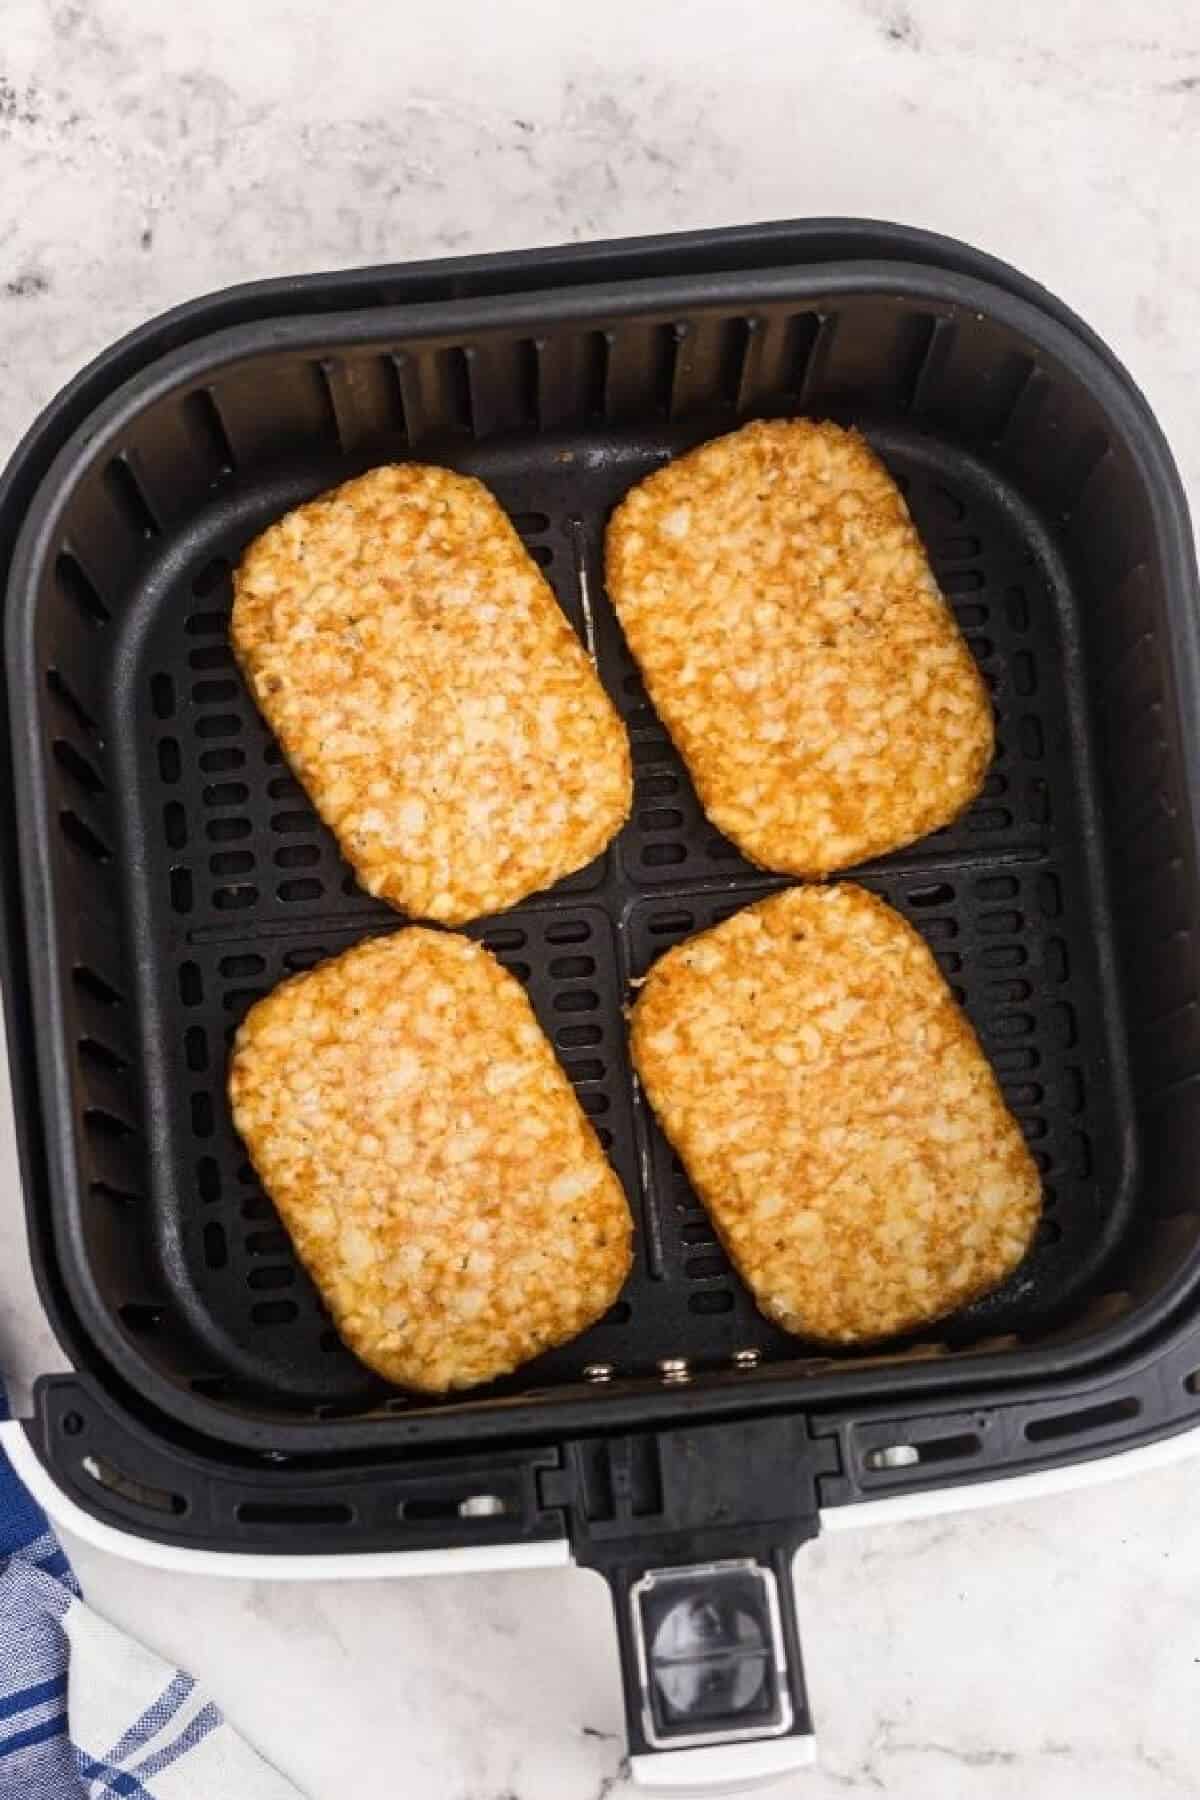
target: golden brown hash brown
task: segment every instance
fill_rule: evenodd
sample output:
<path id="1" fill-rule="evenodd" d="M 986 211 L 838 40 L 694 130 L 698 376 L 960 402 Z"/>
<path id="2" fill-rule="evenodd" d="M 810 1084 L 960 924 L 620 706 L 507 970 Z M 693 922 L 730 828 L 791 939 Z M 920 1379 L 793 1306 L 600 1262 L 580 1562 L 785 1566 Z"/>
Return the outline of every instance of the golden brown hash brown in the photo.
<path id="1" fill-rule="evenodd" d="M 822 875 L 906 844 L 954 819 L 979 791 L 993 752 L 992 714 L 984 683 L 933 576 L 897 485 L 860 435 L 829 423 L 794 420 L 754 423 L 684 455 L 634 488 L 614 512 L 607 534 L 607 583 L 649 695 L 684 758 L 708 817 L 757 865 L 798 875 Z"/>
<path id="2" fill-rule="evenodd" d="M 485 1383 L 583 1330 L 613 1303 L 630 1266 L 631 1221 L 623 1191 L 518 982 L 481 946 L 455 934 L 414 927 L 364 943 L 284 984 L 253 1006 L 237 1034 L 228 1083 L 234 1119 L 256 1169 L 346 1343 L 365 1363 L 396 1384 L 433 1392 Z"/>
<path id="3" fill-rule="evenodd" d="M 481 482 L 435 466 L 397 465 L 376 469 L 289 513 L 250 545 L 236 573 L 231 641 L 250 688 L 292 766 L 368 891 L 411 914 L 453 923 L 498 911 L 585 865 L 602 851 L 628 815 L 631 793 L 630 756 L 624 729 L 550 588 L 503 511 Z"/>
<path id="4" fill-rule="evenodd" d="M 651 969 L 632 1014 L 632 1052 L 649 1100 L 736 1265 L 765 1314 L 793 1333 L 834 1342 L 872 1341 L 931 1322 L 995 1286 L 1016 1267 L 1028 1246 L 1041 1212 L 1039 1174 L 978 1042 L 918 934 L 882 901 L 850 883 L 778 893 L 667 952 Z"/>

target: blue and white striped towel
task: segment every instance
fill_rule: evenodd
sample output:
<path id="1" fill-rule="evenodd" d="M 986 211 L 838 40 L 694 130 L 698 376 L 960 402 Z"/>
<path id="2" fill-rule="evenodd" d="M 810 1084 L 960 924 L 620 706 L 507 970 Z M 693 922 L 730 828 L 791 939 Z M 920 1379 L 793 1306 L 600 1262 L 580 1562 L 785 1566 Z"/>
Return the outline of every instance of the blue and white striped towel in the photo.
<path id="1" fill-rule="evenodd" d="M 83 1602 L 73 1572 L 52 1531 L 0 1452 L 0 1800 L 303 1800 L 297 1789 L 241 1739 L 194 1681 L 103 1620 Z M 0 1384 L 0 1419 L 8 1414 Z"/>

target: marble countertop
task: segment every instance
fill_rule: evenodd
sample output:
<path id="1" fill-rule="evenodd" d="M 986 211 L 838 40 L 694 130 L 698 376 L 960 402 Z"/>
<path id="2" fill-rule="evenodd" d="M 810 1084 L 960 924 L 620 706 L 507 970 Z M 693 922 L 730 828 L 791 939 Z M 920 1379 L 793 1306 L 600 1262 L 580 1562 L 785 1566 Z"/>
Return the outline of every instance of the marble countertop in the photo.
<path id="1" fill-rule="evenodd" d="M 1194 330 L 1200 301 L 1200 217 L 1193 194 L 1200 134 L 1200 19 L 1191 0 L 964 6 L 957 0 L 765 0 L 735 13 L 724 0 L 607 0 L 588 15 L 555 1 L 413 0 L 215 0 L 171 10 L 153 0 L 5 0 L 0 66 L 0 453 L 7 450 L 55 388 L 118 334 L 178 300 L 259 275 L 813 213 L 887 216 L 963 236 L 1013 261 L 1065 296 L 1126 360 L 1160 414 L 1193 495 L 1200 491 L 1200 433 Z M 799 1604 L 823 1766 L 778 1790 L 820 1799 L 1145 1800 L 1200 1793 L 1200 1526 L 1194 1496 L 1200 1468 L 1187 1464 L 1087 1492 L 922 1524 L 875 1528 L 815 1543 L 799 1561 Z M 571 1571 L 346 1586 L 246 1583 L 151 1573 L 72 1544 L 92 1604 L 201 1676 L 238 1724 L 316 1800 L 403 1793 L 405 1800 L 603 1800 L 624 1794 L 618 1675 L 606 1594 L 597 1579 Z M 22 1391 L 62 1359 L 40 1316 L 25 1258 L 10 1121 L 0 1131 L 0 1361 Z"/>

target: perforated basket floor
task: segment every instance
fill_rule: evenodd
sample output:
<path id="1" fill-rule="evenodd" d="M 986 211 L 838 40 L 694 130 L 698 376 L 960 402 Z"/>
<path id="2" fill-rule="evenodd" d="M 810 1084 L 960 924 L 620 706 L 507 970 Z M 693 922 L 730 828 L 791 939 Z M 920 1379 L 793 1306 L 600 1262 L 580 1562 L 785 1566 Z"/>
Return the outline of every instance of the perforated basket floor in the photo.
<path id="1" fill-rule="evenodd" d="M 341 460 L 280 477 L 186 522 L 129 613 L 103 720 L 119 782 L 113 816 L 139 982 L 140 1062 L 154 1204 L 107 1184 L 139 1243 L 146 1280 L 119 1300 L 122 1328 L 151 1339 L 184 1317 L 197 1352 L 188 1379 L 203 1394 L 334 1413 L 411 1404 L 375 1382 L 340 1344 L 233 1135 L 223 1092 L 229 1039 L 249 1004 L 285 975 L 400 921 L 360 891 L 288 770 L 235 670 L 227 640 L 231 567 L 250 538 L 281 510 L 355 466 Z M 940 580 L 994 695 L 1000 747 L 982 796 L 959 823 L 859 873 L 922 931 L 979 1032 L 1046 1178 L 1046 1215 L 1032 1255 L 1006 1287 L 930 1335 L 959 1346 L 1051 1325 L 1094 1280 L 1121 1228 L 1131 1198 L 1130 1119 L 1112 1055 L 1117 1006 L 1098 947 L 1107 931 L 1088 819 L 1092 787 L 1072 593 L 1017 497 L 954 447 L 915 433 L 883 428 L 871 434 L 905 489 Z M 617 1306 L 588 1334 L 527 1368 L 501 1392 L 575 1381 L 592 1365 L 651 1375 L 664 1358 L 686 1357 L 694 1370 L 727 1366 L 739 1350 L 793 1360 L 807 1351 L 758 1315 L 630 1079 L 623 1015 L 630 983 L 667 946 L 778 884 L 751 867 L 708 824 L 635 672 L 604 594 L 601 543 L 608 510 L 631 483 L 704 430 L 663 427 L 443 446 L 437 458 L 480 474 L 510 511 L 597 664 L 631 731 L 636 777 L 634 816 L 604 859 L 550 892 L 474 929 L 521 978 L 624 1182 L 639 1223 L 635 1269 Z M 90 786 L 86 732 L 67 734 L 79 788 Z M 104 996 L 97 1001 L 92 1055 L 104 1058 Z M 71 817 L 93 836 L 82 793 Z"/>

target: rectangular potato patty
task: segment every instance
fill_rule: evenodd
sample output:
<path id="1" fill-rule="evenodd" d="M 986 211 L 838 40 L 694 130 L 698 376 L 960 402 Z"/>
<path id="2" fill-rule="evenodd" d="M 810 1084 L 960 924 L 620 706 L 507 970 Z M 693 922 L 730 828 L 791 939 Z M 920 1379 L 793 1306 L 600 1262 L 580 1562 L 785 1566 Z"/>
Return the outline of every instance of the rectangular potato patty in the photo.
<path id="1" fill-rule="evenodd" d="M 982 678 L 935 581 L 902 497 L 888 472 L 860 435 L 829 423 L 783 420 L 754 423 L 682 456 L 635 487 L 614 512 L 607 534 L 607 584 L 649 696 L 683 757 L 708 817 L 756 864 L 801 876 L 829 873 L 909 843 L 954 819 L 978 793 L 994 749 L 991 707 Z"/>
<path id="2" fill-rule="evenodd" d="M 737 1267 L 765 1314 L 792 1333 L 838 1343 L 879 1339 L 929 1323 L 994 1287 L 1017 1266 L 1029 1244 L 1040 1214 L 1040 1176 L 974 1034 L 919 935 L 884 902 L 854 885 L 778 893 L 668 951 L 650 970 L 632 1014 L 632 1052 L 649 1100 Z"/>
<path id="3" fill-rule="evenodd" d="M 518 982 L 481 946 L 459 935 L 413 927 L 362 944 L 282 985 L 252 1007 L 237 1033 L 228 1083 L 234 1121 L 258 1173 L 347 1345 L 370 1367 L 402 1386 L 434 1392 L 486 1382 L 584 1330 L 614 1302 L 630 1266 L 631 1220 L 624 1193 Z"/>
<path id="4" fill-rule="evenodd" d="M 623 727 L 549 586 L 496 501 L 480 482 L 442 468 L 407 464 L 376 469 L 290 513 L 251 544 L 235 574 L 231 642 L 251 690 L 293 768 L 366 890 L 410 914 L 454 923 L 501 910 L 587 864 L 602 851 L 628 815 L 631 796 L 630 754 Z"/>

